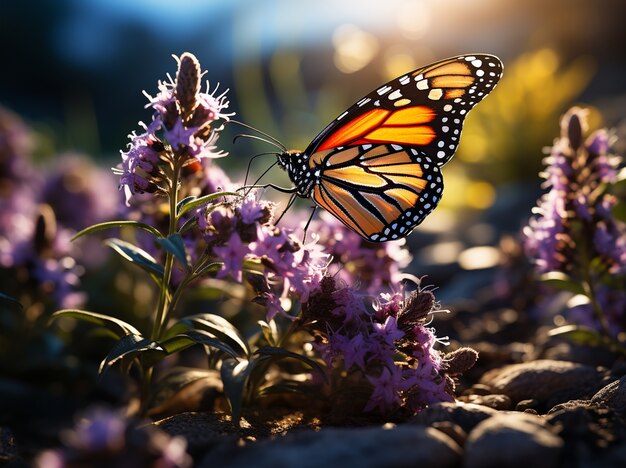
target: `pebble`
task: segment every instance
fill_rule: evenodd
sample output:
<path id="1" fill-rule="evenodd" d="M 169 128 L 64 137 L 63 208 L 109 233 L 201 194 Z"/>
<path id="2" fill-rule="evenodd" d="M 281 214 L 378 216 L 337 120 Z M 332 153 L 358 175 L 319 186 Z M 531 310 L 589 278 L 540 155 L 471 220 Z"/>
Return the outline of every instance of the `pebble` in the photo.
<path id="1" fill-rule="evenodd" d="M 620 379 L 613 382 L 600 389 L 591 399 L 593 403 L 601 403 L 605 404 L 610 408 L 618 412 L 622 412 L 626 411 L 626 375 Z"/>
<path id="2" fill-rule="evenodd" d="M 506 395 L 515 403 L 525 400 L 533 399 L 543 401 L 558 399 L 554 404 L 574 399 L 589 398 L 596 392 L 602 376 L 601 372 L 590 366 L 565 361 L 545 360 L 537 360 L 529 362 L 509 365 L 486 372 L 481 379 L 479 383 L 491 386 L 493 393 L 501 393 Z"/>
<path id="3" fill-rule="evenodd" d="M 523 468 L 548 468 L 558 466 L 563 445 L 563 441 L 556 435 L 552 431 L 548 425 L 541 417 L 523 413 L 506 413 L 493 416 L 480 423 L 468 436 L 463 461 L 463 468 L 488 468 L 492 467 Z"/>
<path id="4" fill-rule="evenodd" d="M 460 463 L 462 450 L 454 440 L 442 432 L 434 428 L 405 424 L 393 427 L 348 428 L 324 428 L 318 431 L 302 431 L 271 439 L 241 446 L 231 445 L 227 448 L 221 447 L 209 453 L 197 466 L 202 467 L 230 467 L 281 468 L 285 467 L 316 468 L 323 466 L 395 467 L 431 466 L 444 467 L 457 467 Z"/>
<path id="5" fill-rule="evenodd" d="M 433 404 L 420 412 L 411 421 L 412 423 L 429 426 L 436 422 L 447 421 L 455 423 L 468 433 L 479 423 L 497 413 L 497 410 L 481 405 L 471 403 L 455 402 L 457 403 L 444 402 Z"/>

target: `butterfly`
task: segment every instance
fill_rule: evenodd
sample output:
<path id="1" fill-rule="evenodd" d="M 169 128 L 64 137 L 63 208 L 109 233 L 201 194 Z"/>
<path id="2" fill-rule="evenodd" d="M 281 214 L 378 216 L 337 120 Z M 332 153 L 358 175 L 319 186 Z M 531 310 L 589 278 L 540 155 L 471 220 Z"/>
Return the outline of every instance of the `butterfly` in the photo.
<path id="1" fill-rule="evenodd" d="M 451 159 L 457 148 L 464 120 L 470 110 L 492 91 L 502 76 L 503 66 L 499 58 L 485 54 L 467 54 L 436 62 L 403 75 L 369 93 L 332 121 L 308 146 L 305 151 L 284 151 L 278 155 L 278 165 L 286 172 L 294 185 L 293 190 L 297 196 L 312 199 L 316 205 L 327 210 L 349 228 L 368 241 L 382 242 L 404 238 L 431 213 L 440 201 L 443 190 L 442 166 Z"/>

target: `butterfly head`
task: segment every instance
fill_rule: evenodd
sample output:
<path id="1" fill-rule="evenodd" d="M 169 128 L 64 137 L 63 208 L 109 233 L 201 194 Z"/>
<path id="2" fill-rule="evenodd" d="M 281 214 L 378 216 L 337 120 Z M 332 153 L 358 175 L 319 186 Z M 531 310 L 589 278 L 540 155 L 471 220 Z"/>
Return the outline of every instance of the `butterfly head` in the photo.
<path id="1" fill-rule="evenodd" d="M 278 164 L 282 169 L 286 171 L 290 179 L 296 187 L 296 192 L 299 196 L 308 197 L 313 186 L 314 180 L 312 172 L 307 163 L 308 157 L 304 152 L 296 150 L 290 150 L 277 154 Z"/>

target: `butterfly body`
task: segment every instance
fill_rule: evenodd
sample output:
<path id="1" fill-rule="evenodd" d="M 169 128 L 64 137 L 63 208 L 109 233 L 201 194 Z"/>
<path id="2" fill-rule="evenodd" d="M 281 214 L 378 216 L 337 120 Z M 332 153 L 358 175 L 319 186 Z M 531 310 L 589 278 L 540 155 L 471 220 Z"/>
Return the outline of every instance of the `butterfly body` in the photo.
<path id="1" fill-rule="evenodd" d="M 443 181 L 440 169 L 456 152 L 465 115 L 491 91 L 501 77 L 502 65 L 498 57 L 480 54 L 453 57 L 410 72 L 376 89 L 358 101 L 325 128 L 311 143 L 305 151 L 289 151 L 278 156 L 278 163 L 288 174 L 298 195 L 311 199 L 368 241 L 378 242 L 399 239 L 408 235 L 439 203 L 443 189 Z"/>

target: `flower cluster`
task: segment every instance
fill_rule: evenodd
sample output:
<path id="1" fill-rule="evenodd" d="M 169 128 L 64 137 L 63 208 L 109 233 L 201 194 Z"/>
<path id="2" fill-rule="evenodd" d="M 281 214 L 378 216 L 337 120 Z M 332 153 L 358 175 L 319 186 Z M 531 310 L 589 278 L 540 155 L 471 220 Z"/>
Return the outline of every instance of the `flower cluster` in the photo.
<path id="1" fill-rule="evenodd" d="M 224 156 L 224 153 L 216 151 L 215 146 L 221 127 L 214 127 L 215 122 L 219 120 L 227 120 L 231 114 L 224 112 L 229 104 L 224 93 L 217 95 L 217 87 L 211 93 L 207 82 L 207 92 L 201 92 L 201 80 L 203 75 L 196 57 L 188 53 L 184 53 L 177 59 L 178 71 L 175 79 L 158 83 L 159 93 L 153 97 L 147 94 L 150 103 L 146 106 L 154 110 L 151 121 L 148 125 L 140 123 L 144 130 L 141 134 L 134 133 L 128 136 L 131 140 L 128 151 L 122 153 L 122 165 L 117 171 L 120 175 L 120 188 L 124 190 L 127 206 L 136 194 L 146 193 L 169 194 L 172 174 L 182 167 L 190 173 L 201 172 L 203 160 Z"/>
<path id="2" fill-rule="evenodd" d="M 524 230 L 526 252 L 534 260 L 539 273 L 560 272 L 570 277 L 575 282 L 580 282 L 589 298 L 588 304 L 577 307 L 577 312 L 569 317 L 588 325 L 598 325 L 591 312 L 595 302 L 596 314 L 607 316 L 614 333 L 624 326 L 619 324 L 624 320 L 626 257 L 626 231 L 623 223 L 614 217 L 613 210 L 618 200 L 610 191 L 611 186 L 617 182 L 619 169 L 623 162 L 620 157 L 609 154 L 609 136 L 606 130 L 595 131 L 585 141 L 583 136 L 586 128 L 586 112 L 579 108 L 573 108 L 563 116 L 561 123 L 561 137 L 555 141 L 549 156 L 545 159 L 546 169 L 543 175 L 547 192 L 540 200 L 528 225 Z"/>
<path id="3" fill-rule="evenodd" d="M 35 285 L 37 294 L 45 302 L 51 302 L 62 307 L 77 307 L 84 299 L 84 295 L 76 291 L 81 270 L 74 258 L 79 257 L 82 264 L 94 258 L 82 255 L 78 247 L 70 243 L 71 236 L 90 222 L 98 222 L 108 218 L 116 211 L 116 199 L 101 196 L 114 186 L 114 181 L 106 172 L 90 164 L 87 159 L 76 155 L 61 156 L 51 170 L 40 170 L 31 163 L 32 137 L 28 129 L 17 116 L 6 110 L 0 109 L 0 265 L 10 274 L 4 281 L 7 293 L 18 296 L 24 291 Z"/>
<path id="4" fill-rule="evenodd" d="M 223 263 L 217 277 L 229 277 L 240 283 L 243 279 L 243 272 L 257 294 L 255 301 L 267 307 L 267 321 L 271 320 L 276 314 L 288 315 L 292 298 L 307 300 L 309 289 L 322 277 L 326 257 L 315 243 L 303 245 L 291 236 L 288 231 L 278 228 L 271 223 L 274 207 L 270 202 L 258 201 L 251 196 L 199 210 L 198 215 L 198 225 L 204 236 L 209 254 Z M 246 262 L 250 263 L 249 267 L 245 267 Z"/>
<path id="5" fill-rule="evenodd" d="M 419 288 L 405 298 L 400 294 L 381 294 L 373 304 L 368 304 L 366 297 L 332 277 L 325 276 L 303 306 L 301 319 L 303 327 L 311 331 L 315 337 L 314 348 L 319 352 L 329 368 L 339 372 L 341 376 L 336 383 L 339 387 L 347 385 L 352 389 L 363 385 L 367 386 L 367 400 L 361 409 L 387 415 L 399 409 L 415 413 L 427 405 L 436 402 L 453 400 L 454 381 L 452 377 L 472 366 L 476 358 L 475 352 L 465 351 L 457 355 L 455 359 L 444 358 L 434 347 L 437 340 L 433 329 L 428 326 L 438 305 L 432 292 L 426 288 Z M 464 369 L 457 365 L 465 359 Z M 474 359 L 466 359 L 469 352 Z M 333 392 L 342 392 L 337 387 Z"/>
<path id="6" fill-rule="evenodd" d="M 63 432 L 61 436 L 64 447 L 60 449 L 47 450 L 39 454 L 34 461 L 34 466 L 39 467 L 88 466 L 156 466 L 166 468 L 182 468 L 190 466 L 192 461 L 186 451 L 187 443 L 183 437 L 170 437 L 159 429 L 149 425 L 137 425 L 131 420 L 127 420 L 119 412 L 99 407 L 89 412 L 79 419 L 74 428 Z"/>
<path id="7" fill-rule="evenodd" d="M 311 223 L 310 230 L 318 236 L 318 243 L 324 246 L 326 251 L 331 257 L 330 271 L 349 284 L 358 285 L 360 290 L 366 291 L 371 294 L 378 294 L 381 290 L 390 289 L 391 285 L 399 283 L 400 277 L 400 270 L 408 265 L 411 260 L 411 255 L 404 246 L 405 240 L 381 243 L 374 243 L 366 241 L 327 212 L 322 210 L 319 218 Z"/>

